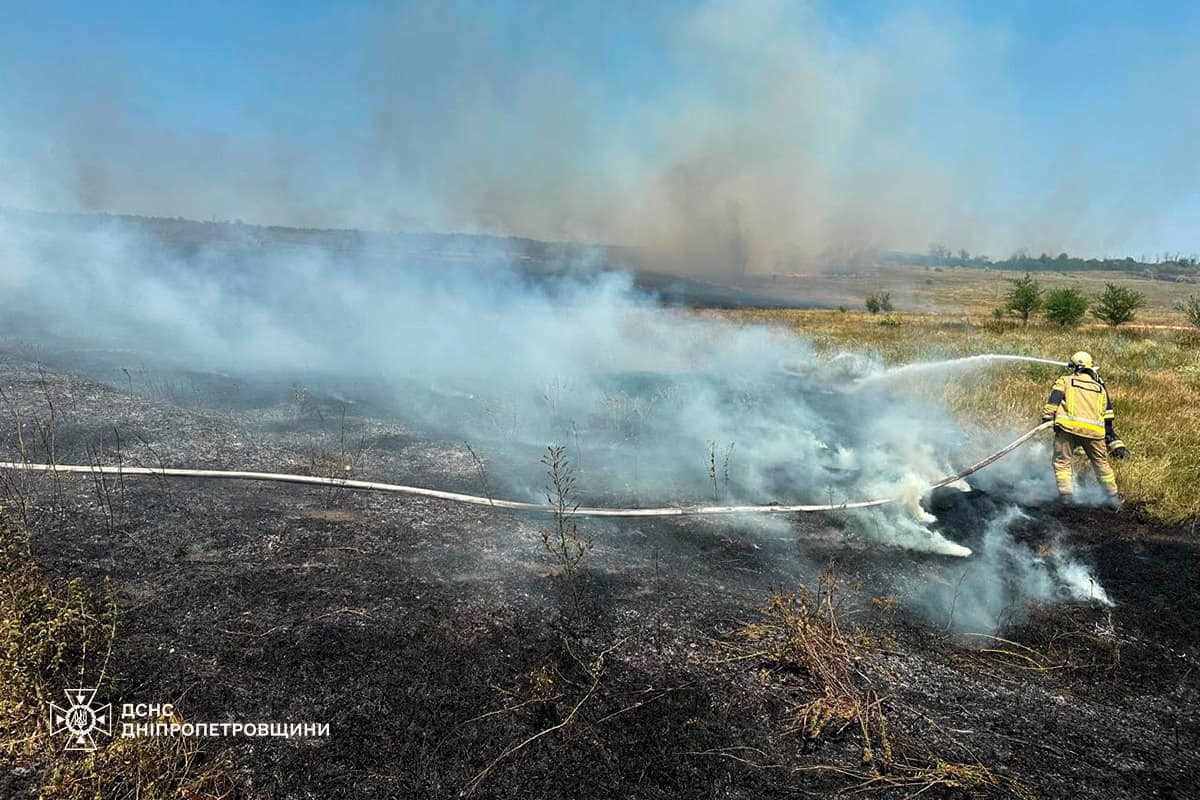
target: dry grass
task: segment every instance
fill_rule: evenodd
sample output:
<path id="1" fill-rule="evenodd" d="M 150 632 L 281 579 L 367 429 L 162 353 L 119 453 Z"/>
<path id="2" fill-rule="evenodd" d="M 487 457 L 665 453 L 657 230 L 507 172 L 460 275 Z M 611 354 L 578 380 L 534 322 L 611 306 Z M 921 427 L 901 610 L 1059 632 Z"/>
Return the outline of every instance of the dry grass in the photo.
<path id="1" fill-rule="evenodd" d="M 823 303 L 831 307 L 844 306 L 852 311 L 864 311 L 867 296 L 884 291 L 889 292 L 896 309 L 902 313 L 923 312 L 945 315 L 989 316 L 994 308 L 1003 304 L 1005 294 L 1010 288 L 1009 279 L 1022 276 L 1024 272 L 957 267 L 935 268 L 896 266 L 870 269 L 856 275 L 815 275 L 800 277 L 754 278 L 746 286 L 781 298 Z M 1106 282 L 1127 286 L 1147 296 L 1147 306 L 1139 312 L 1137 322 L 1142 324 L 1185 326 L 1189 323 L 1183 310 L 1176 308 L 1176 300 L 1198 292 L 1196 284 L 1154 280 L 1126 272 L 1085 271 L 1081 272 L 1045 271 L 1032 274 L 1044 289 L 1077 288 L 1091 299 L 1104 290 Z"/>
<path id="2" fill-rule="evenodd" d="M 996 796 L 1007 796 L 1023 800 L 1031 800 L 1034 796 L 1020 783 L 1000 775 L 981 765 L 937 761 L 927 766 L 900 766 L 890 774 L 873 778 L 860 785 L 860 791 L 895 789 L 904 790 L 909 798 L 939 790 L 934 796 L 965 797 Z"/>
<path id="3" fill-rule="evenodd" d="M 32 558 L 24 531 L 0 516 L 0 728 L 7 734 L 0 742 L 0 754 L 12 756 L 25 752 L 35 743 L 49 701 L 61 702 L 61 692 L 69 686 L 88 685 L 85 681 L 101 681 L 106 676 L 116 624 L 116 608 L 112 586 L 105 585 L 100 592 L 90 590 L 81 580 L 51 582 Z"/>
<path id="4" fill-rule="evenodd" d="M 1119 484 L 1126 497 L 1163 522 L 1179 522 L 1200 517 L 1200 416 L 1194 412 L 1200 392 L 1200 331 L 1189 328 L 1117 328 L 1090 325 L 1071 332 L 1043 323 L 996 322 L 985 316 L 895 315 L 896 325 L 884 325 L 864 312 L 751 310 L 726 313 L 727 317 L 748 323 L 770 323 L 807 336 L 822 353 L 831 354 L 847 349 L 875 354 L 887 365 L 995 352 L 1067 359 L 1072 352 L 1083 349 L 1093 354 L 1113 395 L 1118 431 L 1134 457 L 1115 464 Z M 1058 370 L 1053 366 L 1004 364 L 979 368 L 968 380 L 949 376 L 943 382 L 911 381 L 905 387 L 911 391 L 929 393 L 946 402 L 968 427 L 1016 429 L 1034 425 Z"/>
<path id="5" fill-rule="evenodd" d="M 913 796 L 933 791 L 1027 798 L 1029 793 L 1020 782 L 998 775 L 977 760 L 965 763 L 949 760 L 921 742 L 892 731 L 889 714 L 901 705 L 886 692 L 895 679 L 879 664 L 879 644 L 853 626 L 839 602 L 838 582 L 831 571 L 823 574 L 815 594 L 802 585 L 795 592 L 774 594 L 760 610 L 757 619 L 736 629 L 727 645 L 733 654 L 722 660 L 757 664 L 757 683 L 781 696 L 788 711 L 786 735 L 799 735 L 807 746 L 851 732 L 861 748 L 861 764 L 857 769 L 831 765 L 791 766 L 784 764 L 758 764 L 743 757 L 738 759 L 754 767 L 792 770 L 797 773 L 817 771 L 839 774 L 852 782 L 850 794 L 901 790 Z M 909 716 L 928 719 L 909 707 Z M 968 748 L 958 747 L 974 760 Z"/>
<path id="6" fill-rule="evenodd" d="M 801 699 L 795 707 L 792 730 L 807 740 L 816 740 L 828 734 L 837 735 L 852 727 L 859 732 L 863 763 L 885 769 L 892 761 L 892 752 L 880 699 L 870 681 L 860 673 L 858 666 L 865 641 L 859 634 L 843 632 L 837 606 L 836 582 L 828 574 L 822 578 L 816 595 L 801 585 L 796 592 L 775 594 L 761 611 L 760 619 L 739 629 L 734 635 L 750 646 L 743 655 L 763 660 L 771 670 L 795 676 L 803 684 L 797 694 Z"/>
<path id="7" fill-rule="evenodd" d="M 1100 679 L 1110 676 L 1121 668 L 1122 643 L 1114 624 L 1111 611 L 1090 605 L 1056 605 L 1032 604 L 1028 610 L 1028 616 L 1019 627 L 999 635 L 974 634 L 984 645 L 970 652 L 971 657 L 997 665 L 1008 675 L 1016 671 L 1037 673 L 1070 681 Z"/>
<path id="8" fill-rule="evenodd" d="M 212 765 L 200 766 L 198 745 L 183 738 L 98 738 L 98 749 L 90 753 L 63 753 L 63 737 L 49 732 L 47 711 L 49 702 L 63 702 L 62 691 L 73 686 L 107 686 L 111 678 L 111 660 L 118 618 L 115 591 L 107 582 L 97 590 L 80 580 L 60 581 L 47 576 L 32 557 L 25 532 L 0 514 L 0 770 L 32 777 L 39 797 L 90 800 L 98 798 L 223 798 L 231 793 L 226 773 Z"/>
<path id="9" fill-rule="evenodd" d="M 200 751 L 194 740 L 182 737 L 116 738 L 91 753 L 63 755 L 54 753 L 53 764 L 41 788 L 41 797 L 47 800 L 94 800 L 114 798 L 145 800 L 224 800 L 235 795 L 236 790 L 229 776 L 214 764 L 200 764 Z M 152 724 L 158 722 L 183 722 L 176 719 L 147 720 Z"/>

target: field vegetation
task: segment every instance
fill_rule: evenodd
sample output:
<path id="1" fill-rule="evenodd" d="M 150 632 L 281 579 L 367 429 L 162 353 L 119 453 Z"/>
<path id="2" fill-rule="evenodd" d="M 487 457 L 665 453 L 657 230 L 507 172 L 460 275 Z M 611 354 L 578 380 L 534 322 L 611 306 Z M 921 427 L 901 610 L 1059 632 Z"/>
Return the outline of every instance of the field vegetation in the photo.
<path id="1" fill-rule="evenodd" d="M 1043 305 L 1046 319 L 1063 327 L 1075 327 L 1083 320 L 1089 305 L 1088 298 L 1078 289 L 1071 287 L 1060 287 L 1046 293 Z"/>
<path id="2" fill-rule="evenodd" d="M 996 319 L 985 302 L 966 302 L 961 313 L 906 313 L 902 305 L 884 324 L 868 313 L 814 310 L 744 310 L 721 313 L 740 322 L 776 324 L 809 338 L 820 351 L 830 355 L 846 350 L 872 354 L 888 365 L 988 353 L 1020 354 L 1067 360 L 1074 351 L 1086 350 L 1093 355 L 1111 391 L 1116 413 L 1116 427 L 1134 457 L 1116 464 L 1119 484 L 1127 499 L 1161 522 L 1179 522 L 1200 519 L 1200 418 L 1194 412 L 1200 392 L 1200 332 L 1166 297 L 1147 303 L 1144 316 L 1156 323 L 1114 326 L 1091 323 L 1069 330 L 1039 314 L 1031 314 L 1028 325 L 1009 318 Z M 910 382 L 908 390 L 931 393 L 950 405 L 965 428 L 1020 429 L 1035 425 L 1057 371 L 1053 366 L 1029 365 L 985 366 L 969 377 L 947 376 L 944 381 Z M 1000 276 L 985 278 L 976 270 L 980 285 L 964 287 L 965 297 L 985 299 L 1006 292 L 1013 286 Z"/>
<path id="3" fill-rule="evenodd" d="M 850 309 L 862 309 L 867 296 L 887 292 L 896 310 L 944 315 L 988 317 L 996 307 L 1005 307 L 1015 279 L 1021 279 L 1026 272 L 974 267 L 940 267 L 892 266 L 863 268 L 853 272 L 763 276 L 746 278 L 739 286 L 781 301 L 791 301 L 801 305 L 844 306 Z M 1186 309 L 1188 295 L 1198 295 L 1195 283 L 1155 279 L 1143 274 L 1118 271 L 1079 271 L 1055 270 L 1031 272 L 1031 276 L 1046 293 L 1065 287 L 1077 290 L 1093 305 L 1110 284 L 1128 288 L 1145 297 L 1145 305 L 1138 310 L 1134 325 L 1190 327 Z M 1100 322 L 1089 315 L 1084 322 Z"/>
<path id="4" fill-rule="evenodd" d="M 34 558 L 26 531 L 12 518 L 5 503 L 0 505 L 0 795 L 8 797 L 23 791 L 39 797 L 84 800 L 95 798 L 220 798 L 228 795 L 228 776 L 210 762 L 204 763 L 198 747 L 192 740 L 168 737 L 120 738 L 118 722 L 112 723 L 112 735 L 96 732 L 96 750 L 66 758 L 61 755 L 67 735 L 49 730 L 47 709 L 50 703 L 66 704 L 62 689 L 71 686 L 99 686 L 112 679 L 112 656 L 119 615 L 116 588 L 106 580 L 98 588 L 81 579 L 62 580 L 47 574 Z M 181 722 L 175 717 L 150 722 Z"/>

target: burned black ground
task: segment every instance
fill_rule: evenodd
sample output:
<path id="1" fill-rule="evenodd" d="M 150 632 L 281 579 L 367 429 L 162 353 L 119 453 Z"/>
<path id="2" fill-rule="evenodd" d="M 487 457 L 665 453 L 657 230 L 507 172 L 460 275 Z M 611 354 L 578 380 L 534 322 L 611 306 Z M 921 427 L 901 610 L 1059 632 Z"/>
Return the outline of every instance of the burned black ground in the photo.
<path id="1" fill-rule="evenodd" d="M 998 640 L 948 635 L 951 623 L 905 605 L 904 592 L 923 581 L 952 585 L 963 569 L 958 560 L 877 548 L 837 518 L 803 517 L 765 528 L 750 521 L 675 520 L 584 523 L 595 545 L 571 593 L 541 549 L 540 519 L 424 499 L 249 483 L 125 478 L 101 487 L 81 476 L 9 481 L 35 501 L 31 521 L 36 557 L 57 576 L 115 580 L 122 608 L 113 679 L 103 690 L 112 703 L 172 702 L 186 720 L 329 722 L 329 739 L 207 741 L 204 757 L 230 771 L 242 795 L 253 797 L 443 797 L 473 786 L 478 797 L 823 797 L 857 788 L 860 781 L 827 768 L 862 769 L 854 732 L 813 744 L 790 730 L 786 687 L 753 660 L 730 661 L 722 644 L 772 592 L 832 571 L 844 593 L 843 613 L 873 638 L 869 659 L 891 679 L 885 689 L 895 737 L 910 755 L 982 764 L 1043 797 L 1190 797 L 1199 793 L 1200 632 L 1195 614 L 1200 558 L 1191 532 L 1161 528 L 1129 512 L 1033 509 L 1018 533 L 1035 544 L 1049 530 L 1062 531 L 1091 564 L 1117 606 L 1017 609 Z M 440 487 L 480 489 L 477 468 L 463 445 L 418 432 L 365 401 L 341 410 L 327 396 L 307 401 L 286 379 L 248 389 L 233 378 L 118 367 L 93 357 L 55 355 L 11 348 L 0 367 L 5 407 L 4 445 L 14 455 L 21 422 L 32 460 L 46 455 L 31 431 L 55 409 L 54 459 L 67 464 L 119 458 L 126 464 L 294 470 L 349 463 L 354 475 Z M 969 544 L 993 497 L 946 495 L 933 501 L 949 536 Z M 1009 655 L 1021 643 L 1040 653 L 1063 632 L 1084 634 L 1077 650 L 1061 649 L 1030 665 Z M 571 722 L 501 759 L 476 784 L 471 781 L 509 748 L 563 721 L 583 701 Z M 14 792 L 33 792 L 33 782 L 17 782 Z"/>

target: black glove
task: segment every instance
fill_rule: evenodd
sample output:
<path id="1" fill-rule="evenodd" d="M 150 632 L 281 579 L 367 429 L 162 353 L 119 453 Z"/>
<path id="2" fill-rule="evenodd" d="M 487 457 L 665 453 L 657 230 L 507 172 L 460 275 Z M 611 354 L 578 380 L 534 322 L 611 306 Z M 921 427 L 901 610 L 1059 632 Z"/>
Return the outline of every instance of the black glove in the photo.
<path id="1" fill-rule="evenodd" d="M 1111 457 L 1120 460 L 1129 459 L 1130 453 L 1121 440 L 1113 438 L 1107 442 L 1108 450 Z"/>

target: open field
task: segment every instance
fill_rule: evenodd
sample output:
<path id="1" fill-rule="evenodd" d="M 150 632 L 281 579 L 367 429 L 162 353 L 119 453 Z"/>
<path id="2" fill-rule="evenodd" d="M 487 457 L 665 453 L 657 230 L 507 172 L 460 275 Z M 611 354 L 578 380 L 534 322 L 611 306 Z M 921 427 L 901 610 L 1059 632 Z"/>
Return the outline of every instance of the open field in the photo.
<path id="1" fill-rule="evenodd" d="M 1200 393 L 1200 330 L 1187 325 L 1181 314 L 1171 309 L 1171 294 L 1155 286 L 1137 286 L 1148 293 L 1148 307 L 1138 321 L 1168 327 L 1087 325 L 1069 331 L 1036 319 L 1026 326 L 1011 320 L 996 322 L 986 310 L 1004 291 L 1003 280 L 977 270 L 956 270 L 955 279 L 965 279 L 950 297 L 958 297 L 969 311 L 963 313 L 870 315 L 862 311 L 745 310 L 722 313 L 728 318 L 756 324 L 769 323 L 805 335 L 826 356 L 844 349 L 874 354 L 884 362 L 895 364 L 989 353 L 1023 354 L 1065 361 L 1076 350 L 1087 350 L 1094 356 L 1111 391 L 1117 416 L 1117 430 L 1135 457 L 1116 464 L 1120 485 L 1127 498 L 1161 520 L 1179 522 L 1200 517 L 1200 419 L 1194 412 Z M 935 376 L 935 380 L 908 380 L 906 389 L 943 398 L 967 427 L 1035 425 L 1057 372 L 1053 366 L 1003 364 L 975 368 L 968 374 L 948 373 Z M 843 278 L 827 285 L 849 296 L 880 284 Z M 1159 290 L 1151 301 L 1149 289 Z"/>
<path id="2" fill-rule="evenodd" d="M 692 1 L 662 3 L 548 2 L 0 3 L 0 544 L 0 800 L 1200 800 L 1200 115 L 1196 111 L 1200 3 Z"/>
<path id="3" fill-rule="evenodd" d="M 897 310 L 903 313 L 931 313 L 949 316 L 987 317 L 1000 305 L 1009 286 L 1008 280 L 1023 274 L 998 270 L 958 267 L 880 267 L 853 274 L 819 274 L 750 279 L 745 284 L 747 289 L 807 305 L 818 303 L 831 308 L 843 306 L 852 311 L 862 310 L 865 298 L 872 292 L 890 291 Z M 1134 273 L 1094 271 L 1079 272 L 1040 272 L 1032 274 L 1045 288 L 1076 287 L 1091 298 L 1103 290 L 1106 283 L 1125 285 L 1145 295 L 1147 303 L 1136 322 L 1141 325 L 1187 326 L 1183 313 L 1175 308 L 1176 302 L 1190 295 L 1200 296 L 1200 284 L 1149 279 Z"/>
<path id="4" fill-rule="evenodd" d="M 660 306 L 602 274 L 558 284 L 554 272 L 493 275 L 482 265 L 421 264 L 407 273 L 384 261 L 346 287 L 340 260 L 281 307 L 269 269 L 247 252 L 244 274 L 187 261 L 175 266 L 220 298 L 187 337 L 175 325 L 149 337 L 141 324 L 65 339 L 55 294 L 39 328 L 13 319 L 0 343 L 0 453 L 6 461 L 117 467 L 117 474 L 0 473 L 0 796 L 33 798 L 547 798 L 1042 797 L 1194 797 L 1200 766 L 1197 492 L 1197 332 L 1185 328 L 1157 283 L 1142 327 L 1061 330 L 991 317 L 1007 276 L 980 271 L 878 276 L 823 278 L 787 289 L 692 286 Z M 881 365 L 991 352 L 1063 358 L 1083 347 L 1096 354 L 1116 398 L 1119 429 L 1135 457 L 1116 466 L 1130 509 L 1058 508 L 1038 441 L 957 486 L 919 496 L 920 483 L 959 469 L 1035 424 L 1057 368 L 1024 364 L 928 372 L 923 380 L 885 378 Z M 357 478 L 506 498 L 594 505 L 821 502 L 901 494 L 905 502 L 867 512 L 577 520 L 420 497 L 274 484 L 126 475 L 124 466 L 253 470 Z M 94 754 L 67 753 L 46 709 L 71 686 L 95 686 L 114 707 L 173 705 L 170 717 L 119 719 L 132 724 L 314 723 L 328 726 L 328 736 L 102 736 Z M 899 311 L 878 318 L 856 310 L 691 310 L 770 294 L 771 302 L 821 305 L 892 286 Z M 574 472 L 547 475 L 552 444 L 566 445 Z M 189 309 L 196 297 L 185 280 L 168 306 Z M 104 314 L 119 320 L 129 304 L 122 293 Z M 266 259 L 282 270 L 299 250 Z"/>
<path id="5" fill-rule="evenodd" d="M 583 521 L 592 549 L 573 576 L 546 554 L 543 519 L 432 500 L 258 484 L 125 478 L 103 484 L 84 475 L 7 480 L 5 487 L 3 673 L 0 791 L 5 797 L 133 798 L 432 797 L 909 797 L 1189 797 L 1198 789 L 1197 546 L 1190 529 L 1093 509 L 1016 508 L 1000 497 L 946 490 L 928 499 L 942 533 L 982 554 L 968 561 L 880 546 L 839 515 L 803 515 L 771 528 L 746 520 L 662 519 L 627 523 Z M 131 377 L 102 362 L 122 355 L 39 348 L 34 362 L 19 344 L 0 355 L 7 424 L 1 431 L 7 455 L 60 461 L 326 470 L 475 492 L 487 490 L 466 448 L 369 401 L 277 384 L 259 387 L 228 376 L 145 367 Z M 108 703 L 174 703 L 176 722 L 256 720 L 329 723 L 328 738 L 105 739 L 94 756 L 61 754 L 61 738 L 45 728 L 44 704 L 83 680 L 101 684 Z M 1122 465 L 1122 479 L 1156 515 L 1181 516 L 1192 503 L 1184 489 L 1157 501 L 1148 493 L 1187 474 L 1188 455 L 1176 459 L 1130 403 L 1165 371 L 1191 362 L 1183 338 L 1157 333 L 1097 338 L 1093 348 L 1107 364 L 1141 353 L 1140 365 L 1110 370 L 1130 443 L 1143 461 Z M 854 345 L 891 358 L 993 349 L 1051 354 L 1040 331 L 972 332 L 960 322 L 905 316 L 894 326 L 858 314 L 744 312 L 737 316 L 805 330 L 827 355 Z M 999 553 L 1040 581 L 1044 562 L 1076 557 L 1116 606 L 1088 600 L 1029 601 L 1005 579 L 976 581 L 993 569 L 997 534 L 1010 543 Z M 986 377 L 992 425 L 1035 416 L 1053 370 L 1020 367 Z M 978 375 L 938 387 L 963 411 Z M 480 449 L 490 471 L 503 469 L 495 451 Z"/>

